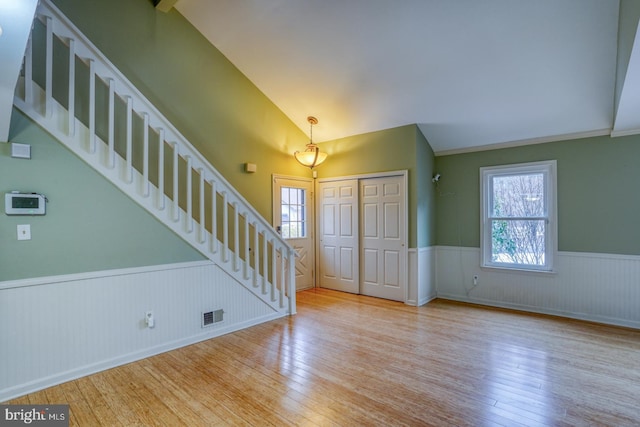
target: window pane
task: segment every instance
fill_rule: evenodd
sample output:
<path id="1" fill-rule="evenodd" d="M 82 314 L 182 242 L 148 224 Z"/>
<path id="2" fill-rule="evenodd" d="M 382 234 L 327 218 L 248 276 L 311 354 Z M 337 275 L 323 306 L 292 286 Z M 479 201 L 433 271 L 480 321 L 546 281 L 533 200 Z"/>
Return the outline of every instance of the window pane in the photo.
<path id="1" fill-rule="evenodd" d="M 544 177 L 543 173 L 533 173 L 529 174 L 504 176 L 496 176 L 492 177 L 492 210 L 491 217 L 540 217 L 545 216 Z"/>
<path id="2" fill-rule="evenodd" d="M 306 226 L 304 221 L 306 216 L 305 195 L 306 190 L 289 187 L 282 187 L 281 192 L 281 234 L 283 238 L 299 238 L 306 237 Z"/>
<path id="3" fill-rule="evenodd" d="M 491 261 L 496 263 L 517 264 L 539 266 L 545 266 L 545 229 L 546 221 L 542 220 L 491 220 L 492 231 Z"/>

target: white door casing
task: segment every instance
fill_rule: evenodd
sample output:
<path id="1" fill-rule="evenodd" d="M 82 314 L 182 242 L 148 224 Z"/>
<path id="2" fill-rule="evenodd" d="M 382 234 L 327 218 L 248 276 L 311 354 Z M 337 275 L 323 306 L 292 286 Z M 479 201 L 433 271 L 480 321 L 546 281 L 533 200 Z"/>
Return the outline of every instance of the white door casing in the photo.
<path id="1" fill-rule="evenodd" d="M 314 275 L 315 266 L 314 223 L 313 192 L 313 180 L 299 177 L 288 177 L 274 175 L 273 182 L 273 225 L 294 249 L 297 255 L 295 261 L 296 290 L 308 289 L 315 286 Z M 280 265 L 279 261 L 276 265 Z"/>

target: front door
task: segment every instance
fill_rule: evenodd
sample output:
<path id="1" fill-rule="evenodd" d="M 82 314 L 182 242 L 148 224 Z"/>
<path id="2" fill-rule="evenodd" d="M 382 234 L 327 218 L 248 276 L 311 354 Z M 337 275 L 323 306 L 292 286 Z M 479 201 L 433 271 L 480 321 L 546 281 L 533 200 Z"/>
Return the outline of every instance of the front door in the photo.
<path id="1" fill-rule="evenodd" d="M 274 226 L 294 249 L 297 255 L 295 262 L 296 289 L 301 290 L 314 287 L 314 256 L 313 231 L 314 226 L 313 217 L 313 205 L 312 180 L 301 178 L 274 176 L 273 197 L 273 214 Z"/>

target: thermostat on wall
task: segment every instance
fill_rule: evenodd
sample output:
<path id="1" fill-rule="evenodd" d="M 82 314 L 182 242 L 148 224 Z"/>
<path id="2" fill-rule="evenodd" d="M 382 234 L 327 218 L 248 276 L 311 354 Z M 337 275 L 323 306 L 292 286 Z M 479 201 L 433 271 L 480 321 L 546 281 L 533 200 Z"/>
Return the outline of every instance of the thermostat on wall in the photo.
<path id="1" fill-rule="evenodd" d="M 46 201 L 46 197 L 43 195 L 35 193 L 22 193 L 15 191 L 5 194 L 5 213 L 8 215 L 45 215 L 46 211 L 45 207 Z"/>

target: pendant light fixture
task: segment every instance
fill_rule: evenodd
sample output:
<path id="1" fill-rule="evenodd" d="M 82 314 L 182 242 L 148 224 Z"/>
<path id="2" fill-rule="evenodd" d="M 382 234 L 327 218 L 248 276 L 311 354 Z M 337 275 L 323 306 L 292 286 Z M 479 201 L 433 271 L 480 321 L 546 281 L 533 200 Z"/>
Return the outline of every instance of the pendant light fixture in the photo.
<path id="1" fill-rule="evenodd" d="M 306 148 L 304 152 L 295 151 L 294 155 L 295 159 L 301 164 L 312 169 L 325 161 L 327 157 L 327 153 L 322 153 L 317 145 L 313 143 L 312 135 L 313 125 L 317 124 L 318 122 L 317 118 L 310 116 L 306 118 L 310 125 L 310 142 L 306 146 Z"/>

